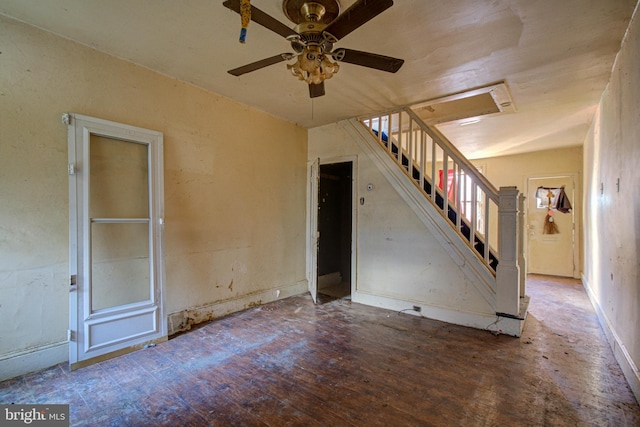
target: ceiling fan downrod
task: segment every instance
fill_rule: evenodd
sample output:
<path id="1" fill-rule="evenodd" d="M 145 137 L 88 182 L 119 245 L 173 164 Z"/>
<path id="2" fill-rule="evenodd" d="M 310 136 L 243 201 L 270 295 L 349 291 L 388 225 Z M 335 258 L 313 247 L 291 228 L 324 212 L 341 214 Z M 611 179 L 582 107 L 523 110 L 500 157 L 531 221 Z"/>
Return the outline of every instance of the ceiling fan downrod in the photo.
<path id="1" fill-rule="evenodd" d="M 301 8 L 301 13 L 305 18 L 307 22 L 320 22 L 326 11 L 325 7 L 321 4 L 316 2 L 309 2 L 303 4 Z"/>

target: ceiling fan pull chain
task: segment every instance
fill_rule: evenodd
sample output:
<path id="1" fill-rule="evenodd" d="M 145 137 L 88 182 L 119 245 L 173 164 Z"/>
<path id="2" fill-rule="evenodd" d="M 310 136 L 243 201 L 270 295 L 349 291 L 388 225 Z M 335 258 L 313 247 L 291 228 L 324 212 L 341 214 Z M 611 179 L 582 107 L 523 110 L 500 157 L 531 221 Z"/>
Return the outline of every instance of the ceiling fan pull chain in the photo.
<path id="1" fill-rule="evenodd" d="M 246 40 L 247 29 L 251 19 L 251 7 L 250 0 L 240 0 L 240 6 L 241 24 L 242 26 L 239 39 L 240 43 L 245 44 Z"/>

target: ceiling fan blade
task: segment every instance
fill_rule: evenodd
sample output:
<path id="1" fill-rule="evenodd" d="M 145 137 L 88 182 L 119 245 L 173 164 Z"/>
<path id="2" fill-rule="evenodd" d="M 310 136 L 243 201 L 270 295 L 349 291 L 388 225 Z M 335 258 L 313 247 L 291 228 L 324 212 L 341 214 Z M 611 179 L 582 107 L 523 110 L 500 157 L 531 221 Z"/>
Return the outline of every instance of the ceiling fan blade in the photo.
<path id="1" fill-rule="evenodd" d="M 339 40 L 362 25 L 381 13 L 393 5 L 393 0 L 359 0 L 341 14 L 325 28 L 324 32 L 327 32 Z"/>
<path id="2" fill-rule="evenodd" d="M 280 54 L 274 56 L 257 61 L 228 71 L 228 73 L 235 76 L 239 76 L 274 64 L 284 61 L 288 58 L 289 54 Z"/>
<path id="3" fill-rule="evenodd" d="M 376 69 L 387 72 L 394 73 L 398 71 L 404 63 L 405 60 L 377 54 L 349 49 L 337 49 L 332 55 L 334 59 L 339 61 Z"/>
<path id="4" fill-rule="evenodd" d="M 318 84 L 309 84 L 309 92 L 310 98 L 313 98 L 325 95 L 325 93 L 324 82 L 322 82 Z"/>
<path id="5" fill-rule="evenodd" d="M 251 5 L 251 20 L 276 33 L 285 38 L 289 36 L 294 36 L 299 34 L 284 24 L 257 8 Z M 223 2 L 223 6 L 224 6 L 240 14 L 240 0 L 227 0 Z"/>

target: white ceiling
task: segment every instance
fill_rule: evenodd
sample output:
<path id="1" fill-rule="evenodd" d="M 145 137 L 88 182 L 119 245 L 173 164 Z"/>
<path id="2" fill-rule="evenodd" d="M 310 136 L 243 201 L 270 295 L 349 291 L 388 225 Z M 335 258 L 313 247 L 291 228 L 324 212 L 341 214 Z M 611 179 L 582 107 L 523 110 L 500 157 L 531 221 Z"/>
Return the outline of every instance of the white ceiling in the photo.
<path id="1" fill-rule="evenodd" d="M 203 88 L 309 128 L 356 116 L 437 98 L 502 81 L 509 87 L 517 113 L 483 117 L 479 123 L 462 127 L 457 123 L 440 125 L 440 129 L 470 158 L 526 152 L 582 144 L 600 97 L 609 79 L 614 59 L 637 2 L 631 0 L 396 0 L 394 6 L 339 41 L 335 46 L 372 52 L 404 59 L 405 63 L 398 73 L 393 74 L 342 63 L 339 73 L 325 83 L 326 96 L 309 100 L 307 85 L 289 74 L 284 62 L 238 77 L 228 75 L 227 70 L 290 50 L 288 42 L 278 35 L 254 23 L 250 24 L 246 44 L 239 44 L 240 16 L 222 6 L 222 0 L 0 0 L 0 13 Z M 281 9 L 282 0 L 251 0 L 251 4 L 290 26 Z M 343 10 L 355 0 L 342 0 Z"/>

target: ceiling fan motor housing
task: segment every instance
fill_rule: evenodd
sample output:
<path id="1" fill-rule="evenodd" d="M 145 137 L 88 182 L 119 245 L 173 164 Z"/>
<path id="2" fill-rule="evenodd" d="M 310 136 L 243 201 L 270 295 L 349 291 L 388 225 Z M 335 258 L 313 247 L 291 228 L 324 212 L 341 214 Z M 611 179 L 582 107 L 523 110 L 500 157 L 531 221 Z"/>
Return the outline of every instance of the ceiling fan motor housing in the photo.
<path id="1" fill-rule="evenodd" d="M 320 32 L 305 32 L 307 33 L 300 32 L 299 36 L 292 37 L 288 38 L 291 44 L 292 49 L 298 53 L 301 53 L 306 47 L 311 46 L 317 46 L 321 48 L 322 52 L 330 52 L 333 48 L 333 43 L 328 39 Z"/>

